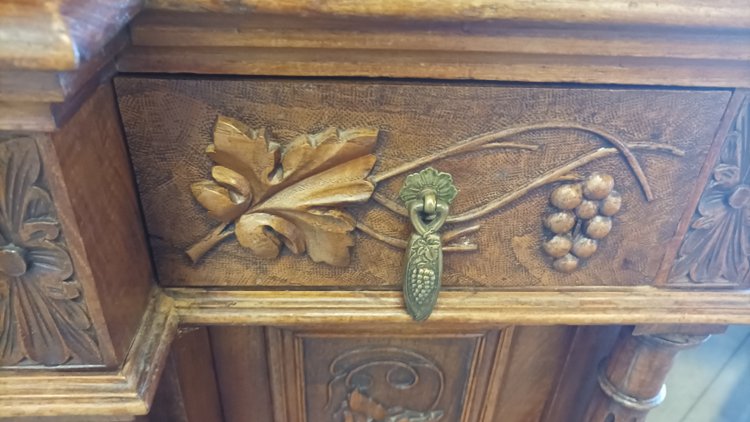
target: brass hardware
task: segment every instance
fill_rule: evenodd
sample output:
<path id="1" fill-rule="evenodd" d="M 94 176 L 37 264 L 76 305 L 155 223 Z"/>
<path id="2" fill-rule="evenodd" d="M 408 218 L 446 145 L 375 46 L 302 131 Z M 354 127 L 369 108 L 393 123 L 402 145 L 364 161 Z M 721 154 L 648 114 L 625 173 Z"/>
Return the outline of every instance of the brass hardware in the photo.
<path id="1" fill-rule="evenodd" d="M 453 183 L 452 176 L 447 173 L 440 172 L 430 167 L 406 177 L 404 184 L 400 192 L 400 199 L 405 203 L 414 231 L 411 236 L 406 251 L 404 271 L 404 296 L 407 312 L 417 321 L 428 319 L 436 303 L 441 284 L 443 261 L 442 241 L 438 232 L 445 222 L 449 211 L 449 206 L 458 192 Z"/>

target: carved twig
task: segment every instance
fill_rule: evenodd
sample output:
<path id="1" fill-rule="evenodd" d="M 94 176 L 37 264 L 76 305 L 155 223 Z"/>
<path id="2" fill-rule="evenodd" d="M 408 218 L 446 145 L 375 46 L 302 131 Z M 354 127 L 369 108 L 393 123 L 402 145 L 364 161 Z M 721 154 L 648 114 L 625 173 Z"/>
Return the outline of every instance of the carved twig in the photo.
<path id="1" fill-rule="evenodd" d="M 197 262 L 202 256 L 217 244 L 226 238 L 234 234 L 234 229 L 226 230 L 228 223 L 222 223 L 200 240 L 191 246 L 186 251 L 186 253 L 193 263 Z"/>
<path id="2" fill-rule="evenodd" d="M 363 223 L 358 221 L 356 224 L 357 229 L 377 240 L 399 249 L 406 249 L 408 242 L 405 240 L 389 236 L 379 232 Z"/>
<path id="3" fill-rule="evenodd" d="M 452 215 L 447 218 L 446 223 L 463 223 L 484 216 L 501 208 L 531 191 L 545 185 L 569 178 L 569 173 L 580 167 L 597 159 L 616 154 L 622 152 L 615 148 L 600 148 L 552 170 L 535 179 L 518 189 L 486 204 L 460 214 Z M 377 192 L 373 194 L 372 199 L 391 211 L 405 217 L 409 217 L 406 208 Z M 683 151 L 668 145 L 635 143 L 628 145 L 629 149 L 642 149 L 656 151 L 665 151 L 678 156 L 684 155 Z"/>
<path id="4" fill-rule="evenodd" d="M 381 233 L 361 222 L 357 222 L 356 225 L 357 229 L 377 240 L 399 249 L 406 249 L 408 245 L 408 241 L 397 238 Z M 443 252 L 466 252 L 479 250 L 477 244 L 467 243 L 468 244 L 444 245 L 443 248 Z M 451 238 L 453 239 L 462 234 L 467 234 L 475 231 L 479 229 L 479 226 L 472 226 L 467 228 L 455 231 Z M 448 243 L 444 235 L 443 240 Z"/>
<path id="5" fill-rule="evenodd" d="M 442 235 L 442 241 L 446 243 L 463 236 L 471 234 L 476 232 L 482 227 L 479 225 L 475 225 L 456 229 L 447 231 Z"/>
<path id="6" fill-rule="evenodd" d="M 438 160 L 458 154 L 480 149 L 492 142 L 505 138 L 537 130 L 562 129 L 577 130 L 595 135 L 613 145 L 618 153 L 622 154 L 642 188 L 647 201 L 653 200 L 653 194 L 641 166 L 631 151 L 631 147 L 636 145 L 640 147 L 649 146 L 642 149 L 665 150 L 679 155 L 684 154 L 680 150 L 670 146 L 658 146 L 651 144 L 638 143 L 630 146 L 612 134 L 602 129 L 567 123 L 545 123 L 540 124 L 502 130 L 479 135 L 432 154 L 399 166 L 384 172 L 371 176 L 370 179 L 374 184 L 424 166 Z M 494 143 L 492 147 L 519 147 L 519 144 L 509 143 Z"/>
<path id="7" fill-rule="evenodd" d="M 519 149 L 523 150 L 534 151 L 539 150 L 539 145 L 529 145 L 507 142 L 503 142 L 497 143 L 493 142 L 488 144 L 480 145 L 470 151 L 475 151 L 487 149 Z"/>

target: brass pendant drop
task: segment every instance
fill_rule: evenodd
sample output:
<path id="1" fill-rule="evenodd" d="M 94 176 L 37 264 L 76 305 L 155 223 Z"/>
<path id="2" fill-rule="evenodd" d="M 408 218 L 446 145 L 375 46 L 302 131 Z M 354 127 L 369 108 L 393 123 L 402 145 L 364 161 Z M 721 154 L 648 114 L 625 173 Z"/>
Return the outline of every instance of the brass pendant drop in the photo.
<path id="1" fill-rule="evenodd" d="M 401 200 L 406 204 L 414 231 L 411 236 L 406 250 L 403 287 L 406 309 L 413 319 L 420 321 L 427 319 L 435 307 L 440 289 L 443 266 L 442 240 L 439 232 L 446 220 L 450 204 L 457 193 L 450 174 L 439 172 L 432 168 L 428 168 L 407 177 L 400 193 Z"/>

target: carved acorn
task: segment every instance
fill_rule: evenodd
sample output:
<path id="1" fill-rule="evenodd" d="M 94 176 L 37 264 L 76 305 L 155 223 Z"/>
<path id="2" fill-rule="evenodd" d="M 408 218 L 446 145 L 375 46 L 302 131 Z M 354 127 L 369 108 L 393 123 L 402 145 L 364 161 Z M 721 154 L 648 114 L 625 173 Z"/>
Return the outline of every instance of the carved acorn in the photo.
<path id="1" fill-rule="evenodd" d="M 555 188 L 550 195 L 550 203 L 556 209 L 544 218 L 544 225 L 552 234 L 541 244 L 545 254 L 553 258 L 552 267 L 561 273 L 571 273 L 578 269 L 583 262 L 591 257 L 597 252 L 600 240 L 604 238 L 611 232 L 613 225 L 612 217 L 620 211 L 622 204 L 622 197 L 614 188 L 614 178 L 606 173 L 594 172 L 580 182 L 564 184 Z"/>

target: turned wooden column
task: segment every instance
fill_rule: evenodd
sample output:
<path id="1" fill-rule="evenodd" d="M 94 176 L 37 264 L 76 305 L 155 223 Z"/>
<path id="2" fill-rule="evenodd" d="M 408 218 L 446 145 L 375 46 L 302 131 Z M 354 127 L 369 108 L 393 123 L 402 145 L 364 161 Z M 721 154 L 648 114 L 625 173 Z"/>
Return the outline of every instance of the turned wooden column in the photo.
<path id="1" fill-rule="evenodd" d="M 587 422 L 644 422 L 649 411 L 662 403 L 666 395 L 666 387 L 663 383 L 673 363 L 674 358 L 679 351 L 699 345 L 708 338 L 709 334 L 657 334 L 633 335 L 632 327 L 624 328 L 611 354 L 600 363 L 597 376 L 598 387 L 595 391 L 584 419 Z"/>

